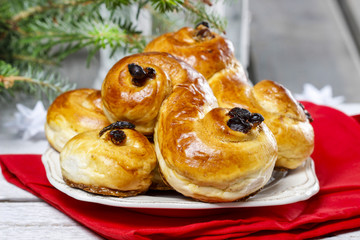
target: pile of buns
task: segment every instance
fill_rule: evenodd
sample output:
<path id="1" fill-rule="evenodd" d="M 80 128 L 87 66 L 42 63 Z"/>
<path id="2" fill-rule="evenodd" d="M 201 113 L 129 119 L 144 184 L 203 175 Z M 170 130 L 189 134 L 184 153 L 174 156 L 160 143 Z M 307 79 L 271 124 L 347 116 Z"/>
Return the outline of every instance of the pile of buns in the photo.
<path id="1" fill-rule="evenodd" d="M 294 169 L 300 166 L 312 153 L 314 145 L 314 133 L 310 123 L 311 117 L 301 104 L 296 101 L 288 90 L 281 85 L 269 80 L 262 81 L 252 86 L 240 64 L 234 56 L 233 46 L 230 41 L 211 31 L 206 23 L 201 23 L 195 28 L 183 28 L 176 32 L 164 34 L 148 44 L 144 53 L 127 56 L 116 63 L 109 71 L 102 85 L 101 91 L 90 89 L 80 89 L 67 92 L 59 96 L 49 108 L 45 129 L 48 140 L 53 148 L 60 152 L 60 163 L 64 181 L 69 185 L 93 193 L 113 196 L 126 197 L 144 193 L 150 188 L 161 190 L 172 189 L 186 196 L 205 202 L 229 202 L 239 200 L 256 193 L 268 182 L 275 167 L 286 169 Z"/>

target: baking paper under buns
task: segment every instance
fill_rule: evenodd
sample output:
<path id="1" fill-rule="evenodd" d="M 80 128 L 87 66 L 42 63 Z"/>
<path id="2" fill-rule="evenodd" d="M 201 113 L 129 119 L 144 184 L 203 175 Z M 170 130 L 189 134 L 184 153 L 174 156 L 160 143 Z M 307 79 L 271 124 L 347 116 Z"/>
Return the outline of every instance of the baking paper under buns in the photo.
<path id="1" fill-rule="evenodd" d="M 76 90 L 69 91 L 58 96 L 48 109 L 45 130 L 46 136 L 49 142 L 57 151 L 61 151 L 66 142 L 79 133 L 90 130 L 102 128 L 110 124 L 103 112 L 102 105 L 101 94 L 99 90 L 91 89 L 78 89 Z"/>
<path id="2" fill-rule="evenodd" d="M 114 144 L 110 137 L 111 131 L 107 131 L 99 138 L 99 130 L 83 132 L 77 135 L 66 144 L 60 155 L 60 161 L 63 178 L 68 185 L 83 189 L 83 190 L 99 194 L 117 196 L 121 197 L 134 196 L 147 190 L 151 183 L 153 175 L 153 171 L 156 165 L 156 158 L 154 150 L 150 142 L 141 134 L 134 130 L 128 129 L 121 129 L 126 136 L 122 143 Z"/>

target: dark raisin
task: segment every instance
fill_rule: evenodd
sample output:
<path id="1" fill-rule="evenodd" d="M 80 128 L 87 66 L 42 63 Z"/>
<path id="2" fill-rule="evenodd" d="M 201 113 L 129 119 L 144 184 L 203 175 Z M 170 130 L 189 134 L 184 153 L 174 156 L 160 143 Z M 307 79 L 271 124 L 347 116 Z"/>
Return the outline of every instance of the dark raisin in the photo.
<path id="1" fill-rule="evenodd" d="M 209 23 L 205 21 L 202 21 L 198 23 L 195 28 L 197 28 L 202 25 L 206 27 L 207 28 L 209 28 Z"/>
<path id="2" fill-rule="evenodd" d="M 99 133 L 99 137 L 101 137 L 105 132 L 109 130 L 120 129 L 134 129 L 135 127 L 135 125 L 129 122 L 125 121 L 118 121 L 114 123 L 113 123 L 106 127 L 102 129 Z"/>
<path id="3" fill-rule="evenodd" d="M 235 117 L 236 118 L 230 118 L 227 123 L 227 124 L 231 129 L 235 131 L 239 131 L 244 133 L 248 133 L 251 130 L 252 124 L 239 118 Z"/>
<path id="4" fill-rule="evenodd" d="M 146 78 L 142 79 L 137 79 L 133 78 L 132 81 L 133 85 L 138 86 L 136 87 L 141 87 L 145 84 Z"/>
<path id="5" fill-rule="evenodd" d="M 232 109 L 228 112 L 228 114 L 231 118 L 236 117 L 241 118 L 246 120 L 250 118 L 251 116 L 250 110 L 249 112 L 248 110 L 243 108 L 236 107 Z"/>
<path id="6" fill-rule="evenodd" d="M 307 111 L 302 103 L 298 102 L 299 105 L 303 110 L 306 116 L 309 121 L 309 122 L 313 122 L 313 119 L 310 113 Z"/>
<path id="7" fill-rule="evenodd" d="M 258 113 L 256 113 L 252 114 L 249 110 L 243 108 L 235 107 L 229 111 L 227 115 L 231 117 L 230 118 L 227 123 L 227 124 L 232 130 L 239 131 L 246 133 L 250 131 L 252 127 L 255 127 L 259 125 L 264 119 L 262 115 Z"/>
<path id="8" fill-rule="evenodd" d="M 132 83 L 136 86 L 140 87 L 143 86 L 148 78 L 153 78 L 156 76 L 156 72 L 154 68 L 148 67 L 144 70 L 142 67 L 134 63 L 130 63 L 132 64 L 128 64 L 128 69 L 130 74 L 133 78 L 132 79 Z"/>
<path id="9" fill-rule="evenodd" d="M 115 124 L 116 128 L 119 129 L 134 129 L 135 127 L 135 125 L 129 122 L 125 121 L 117 121 Z"/>
<path id="10" fill-rule="evenodd" d="M 204 29 L 200 29 L 196 34 L 197 37 L 206 38 L 212 38 L 213 36 L 213 35 L 209 29 L 207 28 L 202 28 Z"/>
<path id="11" fill-rule="evenodd" d="M 132 64 L 128 64 L 128 69 L 131 76 L 135 79 L 142 79 L 146 78 L 146 73 L 144 69 L 140 66 L 134 63 L 130 63 Z"/>
<path id="12" fill-rule="evenodd" d="M 112 130 L 109 134 L 111 140 L 115 145 L 119 145 L 120 144 L 125 140 L 126 136 L 127 135 L 123 132 L 125 131 L 119 130 Z"/>
<path id="13" fill-rule="evenodd" d="M 252 114 L 249 120 L 250 122 L 254 124 L 257 123 L 259 124 L 260 123 L 264 121 L 264 117 L 262 115 L 258 113 L 253 113 L 255 114 Z"/>
<path id="14" fill-rule="evenodd" d="M 156 73 L 155 69 L 151 68 L 152 67 L 147 67 L 146 70 L 146 75 L 147 77 L 153 79 L 154 77 L 155 79 Z"/>

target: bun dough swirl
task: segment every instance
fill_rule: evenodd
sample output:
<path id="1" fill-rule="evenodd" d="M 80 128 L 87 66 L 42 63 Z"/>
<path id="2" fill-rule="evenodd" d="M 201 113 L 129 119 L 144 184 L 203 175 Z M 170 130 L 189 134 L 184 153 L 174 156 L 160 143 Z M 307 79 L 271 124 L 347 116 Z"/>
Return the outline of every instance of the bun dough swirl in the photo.
<path id="1" fill-rule="evenodd" d="M 308 114 L 302 107 L 293 97 L 289 90 L 275 82 L 267 80 L 262 81 L 253 87 L 240 63 L 235 59 L 232 43 L 215 33 L 211 32 L 209 28 L 202 24 L 194 28 L 183 28 L 176 32 L 164 34 L 150 42 L 146 47 L 144 51 L 154 51 L 167 52 L 181 59 L 191 65 L 206 77 L 210 86 L 212 89 L 220 107 L 230 108 L 237 107 L 245 108 L 253 112 L 258 112 L 264 116 L 266 124 L 274 134 L 278 143 L 279 155 L 276 166 L 282 168 L 294 169 L 302 164 L 312 153 L 314 146 L 314 133 L 311 125 L 306 116 Z"/>
<path id="2" fill-rule="evenodd" d="M 91 89 L 78 89 L 63 93 L 57 97 L 48 109 L 45 127 L 45 134 L 51 146 L 60 152 L 67 141 L 79 133 L 90 130 L 102 128 L 110 124 L 103 112 L 102 105 L 101 94 L 99 90 Z"/>
<path id="3" fill-rule="evenodd" d="M 228 124 L 230 118 L 236 117 L 229 115 L 230 109 L 219 108 L 216 100 L 205 78 L 186 63 L 180 61 L 168 54 L 162 53 L 146 53 L 133 55 L 119 61 L 115 66 L 122 66 L 116 71 L 123 76 L 128 77 L 128 64 L 135 63 L 143 68 L 150 67 L 156 70 L 156 74 L 151 81 L 166 81 L 169 89 L 163 89 L 167 92 L 159 95 L 166 96 L 160 106 L 158 119 L 156 124 L 154 138 L 155 148 L 161 173 L 168 184 L 182 194 L 207 202 L 226 202 L 238 200 L 259 190 L 267 183 L 272 173 L 277 155 L 277 147 L 275 138 L 263 122 L 255 125 L 245 133 L 231 129 Z"/>
<path id="4" fill-rule="evenodd" d="M 155 152 L 151 144 L 146 137 L 134 130 L 130 129 L 115 130 L 110 129 L 99 135 L 99 130 L 88 131 L 78 134 L 67 143 L 60 155 L 60 161 L 62 173 L 65 182 L 72 187 L 79 188 L 89 192 L 105 195 L 109 195 L 123 197 L 133 196 L 146 191 L 149 187 L 152 181 L 153 175 L 153 171 L 156 165 L 156 157 Z"/>
<path id="5" fill-rule="evenodd" d="M 230 65 L 234 62 L 234 48 L 231 42 L 217 34 L 210 32 L 207 27 L 200 24 L 196 30 L 188 27 L 183 28 L 176 32 L 164 34 L 150 42 L 145 48 L 145 52 L 158 51 L 171 53 L 175 56 L 191 65 L 207 79 L 208 79 L 216 73 Z"/>
<path id="6" fill-rule="evenodd" d="M 152 135 L 155 127 L 156 120 L 161 104 L 165 98 L 171 91 L 171 83 L 167 73 L 159 66 L 159 56 L 154 57 L 150 54 L 143 54 L 136 57 L 125 57 L 111 68 L 106 77 L 102 85 L 101 93 L 104 105 L 104 112 L 110 121 L 128 121 L 136 125 L 136 130 L 146 135 Z M 143 78 L 135 79 L 141 72 L 151 68 L 156 77 L 146 72 Z M 139 63 L 141 63 L 141 68 L 139 68 Z M 135 71 L 135 73 L 131 72 L 130 70 Z"/>

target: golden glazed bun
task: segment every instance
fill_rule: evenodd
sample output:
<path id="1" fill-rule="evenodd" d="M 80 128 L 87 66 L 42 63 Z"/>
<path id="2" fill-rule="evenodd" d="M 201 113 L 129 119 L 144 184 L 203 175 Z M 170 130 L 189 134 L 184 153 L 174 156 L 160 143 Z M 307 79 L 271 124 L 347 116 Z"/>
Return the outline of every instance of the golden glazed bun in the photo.
<path id="1" fill-rule="evenodd" d="M 240 107 L 245 108 L 252 112 L 258 112 L 264 117 L 264 121 L 275 136 L 278 146 L 278 158 L 276 162 L 276 167 L 290 169 L 294 169 L 301 165 L 312 153 L 314 148 L 314 132 L 309 120 L 311 118 L 306 110 L 295 100 L 290 91 L 280 84 L 269 80 L 263 80 L 252 87 L 241 81 L 237 77 L 228 78 L 232 74 L 226 75 L 225 77 L 220 75 L 214 76 L 209 82 L 219 102 L 219 105 L 223 107 Z M 233 94 L 229 94 L 229 91 L 233 91 Z"/>
<path id="2" fill-rule="evenodd" d="M 233 63 L 234 57 L 234 49 L 232 43 L 228 40 L 215 33 L 211 32 L 206 26 L 200 24 L 196 29 L 185 27 L 176 32 L 163 34 L 149 43 L 144 50 L 146 52 L 150 52 L 154 51 L 159 52 L 165 52 L 170 53 L 191 65 L 207 79 L 217 72 L 225 68 L 229 65 Z"/>
<path id="3" fill-rule="evenodd" d="M 60 161 L 63 178 L 66 183 L 72 187 L 79 188 L 92 193 L 124 197 L 133 196 L 146 191 L 149 187 L 152 181 L 153 175 L 153 171 L 156 165 L 156 156 L 153 147 L 146 137 L 132 129 L 121 129 L 126 126 L 113 124 L 99 133 L 99 130 L 87 131 L 77 135 L 67 142 L 60 154 Z"/>
<path id="4" fill-rule="evenodd" d="M 128 57 L 124 58 L 113 66 L 108 73 L 102 85 L 101 93 L 104 106 L 104 112 L 110 121 L 129 121 L 136 125 L 136 130 L 146 135 L 152 135 L 160 107 L 165 98 L 171 90 L 171 83 L 168 76 L 159 65 L 159 58 L 148 54 L 138 55 L 138 58 Z M 137 64 L 141 63 L 141 67 Z"/>
<path id="5" fill-rule="evenodd" d="M 264 116 L 266 125 L 267 124 L 274 134 L 278 144 L 279 156 L 275 166 L 282 168 L 294 169 L 301 165 L 312 153 L 314 148 L 314 132 L 310 122 L 312 119 L 310 115 L 299 102 L 294 99 L 290 91 L 280 84 L 269 80 L 263 80 L 255 85 L 253 89 L 253 97 L 254 105 L 248 108 L 254 111 L 260 112 Z"/>
<path id="6" fill-rule="evenodd" d="M 259 114 L 244 113 L 240 108 L 232 109 L 219 108 L 216 100 L 205 78 L 187 64 L 166 53 L 144 53 L 130 56 L 121 60 L 115 65 L 118 73 L 122 76 L 126 76 L 128 82 L 132 81 L 128 65 L 134 63 L 145 70 L 149 66 L 157 72 L 150 81 L 148 78 L 142 88 L 146 88 L 152 82 L 166 81 L 167 88 L 163 88 L 164 93 L 158 93 L 163 98 L 159 108 L 159 114 L 155 129 L 154 141 L 161 174 L 169 185 L 182 194 L 206 202 L 228 202 L 240 199 L 256 192 L 266 184 L 271 176 L 277 155 L 277 146 L 274 136 L 260 118 Z M 146 105 L 146 107 L 153 109 L 152 105 Z M 149 111 L 143 105 L 145 113 Z M 121 80 L 122 77 L 112 76 Z"/>
<path id="7" fill-rule="evenodd" d="M 162 35 L 150 42 L 145 49 L 145 51 L 154 51 L 167 52 L 183 60 L 192 66 L 206 77 L 211 88 L 212 89 L 220 107 L 228 108 L 239 107 L 245 108 L 253 112 L 257 112 L 263 115 L 265 119 L 265 123 L 274 134 L 278 143 L 279 155 L 276 165 L 281 168 L 293 169 L 301 165 L 312 153 L 314 146 L 314 135 L 312 127 L 305 115 L 305 111 L 297 101 L 292 96 L 290 92 L 281 85 L 271 81 L 262 81 L 253 87 L 241 65 L 234 56 L 232 44 L 228 40 L 217 34 L 210 31 L 205 23 L 198 25 L 195 29 L 189 28 L 183 28 L 176 32 Z"/>
<path id="8" fill-rule="evenodd" d="M 99 90 L 91 89 L 78 89 L 66 92 L 57 97 L 48 109 L 45 130 L 46 136 L 51 146 L 60 152 L 67 141 L 79 133 L 90 130 L 102 128 L 110 124 L 103 112 L 102 107 L 101 93 Z"/>

